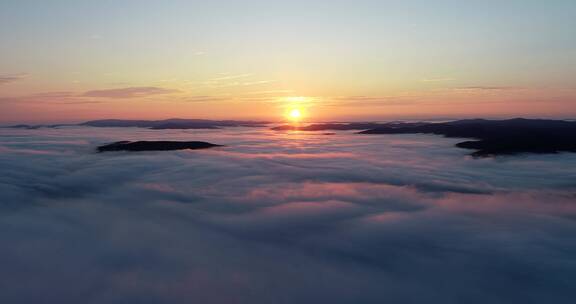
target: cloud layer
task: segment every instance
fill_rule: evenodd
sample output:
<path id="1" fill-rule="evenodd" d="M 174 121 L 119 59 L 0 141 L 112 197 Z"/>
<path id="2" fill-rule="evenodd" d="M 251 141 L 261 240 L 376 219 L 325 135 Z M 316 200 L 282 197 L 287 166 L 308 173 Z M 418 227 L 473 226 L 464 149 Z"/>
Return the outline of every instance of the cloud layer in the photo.
<path id="1" fill-rule="evenodd" d="M 363 136 L 341 133 L 334 135 L 283 133 L 252 129 L 166 131 L 76 128 L 0 131 L 0 211 L 0 266 L 0 303 L 425 303 L 573 303 L 572 283 L 576 270 L 573 260 L 576 255 L 576 173 L 576 156 L 568 154 L 473 160 L 451 145 L 458 140 L 419 135 Z M 228 145 L 214 150 L 197 151 L 96 154 L 92 149 L 100 143 L 136 139 L 199 140 Z"/>

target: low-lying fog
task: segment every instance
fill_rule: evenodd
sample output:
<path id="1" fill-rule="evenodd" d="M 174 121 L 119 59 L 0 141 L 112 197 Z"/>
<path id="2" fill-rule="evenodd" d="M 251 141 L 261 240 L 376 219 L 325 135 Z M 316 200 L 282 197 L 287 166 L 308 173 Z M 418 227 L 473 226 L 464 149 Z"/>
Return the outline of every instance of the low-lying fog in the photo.
<path id="1" fill-rule="evenodd" d="M 452 147 L 459 140 L 426 135 L 359 135 L 349 132 L 319 133 L 286 133 L 254 128 L 234 128 L 218 130 L 152 130 L 132 128 L 67 127 L 58 129 L 0 129 L 0 303 L 440 303 L 574 303 L 576 270 L 576 154 L 532 155 L 478 159 L 467 157 L 468 151 Z M 94 153 L 96 146 L 121 140 L 199 140 L 227 146 L 195 151 Z"/>

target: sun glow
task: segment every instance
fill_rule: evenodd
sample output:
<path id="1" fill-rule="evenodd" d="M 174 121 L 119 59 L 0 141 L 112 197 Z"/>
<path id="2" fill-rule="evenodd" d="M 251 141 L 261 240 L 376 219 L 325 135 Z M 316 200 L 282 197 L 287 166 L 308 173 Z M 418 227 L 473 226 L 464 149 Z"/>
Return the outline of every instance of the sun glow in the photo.
<path id="1" fill-rule="evenodd" d="M 300 123 L 303 119 L 307 117 L 307 111 L 313 98 L 305 97 L 286 97 L 281 100 L 284 104 L 285 113 L 284 111 L 285 119 L 293 123 Z"/>
<path id="2" fill-rule="evenodd" d="M 304 112 L 302 108 L 294 107 L 288 109 L 285 115 L 287 120 L 288 120 L 294 123 L 299 123 L 304 117 Z"/>
<path id="3" fill-rule="evenodd" d="M 302 118 L 302 113 L 300 109 L 292 109 L 289 114 L 289 117 L 293 120 L 298 120 Z"/>

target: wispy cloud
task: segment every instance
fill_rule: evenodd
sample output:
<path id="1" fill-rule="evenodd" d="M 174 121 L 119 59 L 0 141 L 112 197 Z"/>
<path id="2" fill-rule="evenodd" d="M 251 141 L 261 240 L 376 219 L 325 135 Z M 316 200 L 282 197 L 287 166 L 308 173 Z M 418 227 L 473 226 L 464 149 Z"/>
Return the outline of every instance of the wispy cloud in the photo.
<path id="1" fill-rule="evenodd" d="M 17 74 L 12 74 L 0 75 L 0 85 L 3 85 L 13 83 L 24 79 L 28 77 L 29 75 L 25 73 L 21 73 Z"/>
<path id="2" fill-rule="evenodd" d="M 241 74 L 232 74 L 224 73 L 217 77 L 206 80 L 201 82 L 201 86 L 218 89 L 219 88 L 244 87 L 271 84 L 277 81 L 271 80 L 253 79 L 254 75 L 249 73 Z"/>
<path id="3" fill-rule="evenodd" d="M 184 96 L 180 98 L 179 97 L 179 101 L 188 102 L 204 102 L 217 101 L 221 101 L 228 100 L 228 98 L 220 96 L 198 95 L 200 96 Z"/>
<path id="4" fill-rule="evenodd" d="M 66 91 L 61 91 L 57 92 L 48 92 L 38 93 L 20 96 L 0 97 L 0 102 L 5 103 L 60 103 L 64 103 L 86 101 L 85 99 L 79 98 L 77 93 Z"/>
<path id="5" fill-rule="evenodd" d="M 454 78 L 428 78 L 420 80 L 423 82 L 444 82 L 453 81 L 456 79 Z"/>
<path id="6" fill-rule="evenodd" d="M 468 86 L 464 87 L 458 87 L 452 88 L 453 90 L 468 91 L 500 91 L 517 90 L 522 89 L 521 87 L 507 86 Z"/>
<path id="7" fill-rule="evenodd" d="M 65 104 L 77 104 L 100 103 L 107 100 L 139 98 L 179 93 L 181 91 L 158 87 L 129 87 L 127 88 L 96 90 L 92 90 L 84 92 L 62 91 L 37 93 L 19 96 L 8 96 L 0 97 L 0 102 L 7 103 L 7 102 L 28 103 L 42 103 Z"/>
<path id="8" fill-rule="evenodd" d="M 421 94 L 407 93 L 402 94 L 387 96 L 343 96 L 331 98 L 326 98 L 322 105 L 329 106 L 352 107 L 373 107 L 394 105 L 409 104 L 419 103 L 422 96 Z"/>
<path id="9" fill-rule="evenodd" d="M 110 89 L 98 90 L 94 90 L 85 92 L 82 96 L 88 97 L 111 98 L 133 98 L 150 96 L 157 95 L 162 95 L 175 93 L 179 92 L 178 90 L 162 88 L 160 87 L 129 87 L 127 88 Z"/>
<path id="10" fill-rule="evenodd" d="M 221 76 L 207 80 L 210 81 L 216 81 L 214 82 L 226 80 L 242 79 L 253 76 L 252 75 L 252 74 L 247 73 L 243 74 L 238 74 L 234 75 L 225 73 Z"/>

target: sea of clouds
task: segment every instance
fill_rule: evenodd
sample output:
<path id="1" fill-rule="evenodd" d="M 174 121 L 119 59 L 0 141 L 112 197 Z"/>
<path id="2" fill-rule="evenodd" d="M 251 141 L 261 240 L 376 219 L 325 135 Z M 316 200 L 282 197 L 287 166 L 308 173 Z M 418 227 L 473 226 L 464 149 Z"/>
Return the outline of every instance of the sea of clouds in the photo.
<path id="1" fill-rule="evenodd" d="M 576 154 L 536 155 L 475 159 L 467 156 L 468 151 L 452 147 L 459 140 L 425 135 L 360 135 L 344 132 L 334 134 L 273 132 L 265 129 L 237 128 L 222 130 L 163 130 L 69 127 L 57 129 L 0 129 L 0 303 L 333 303 L 576 303 Z M 227 146 L 197 151 L 95 153 L 96 146 L 117 140 L 202 140 Z"/>

